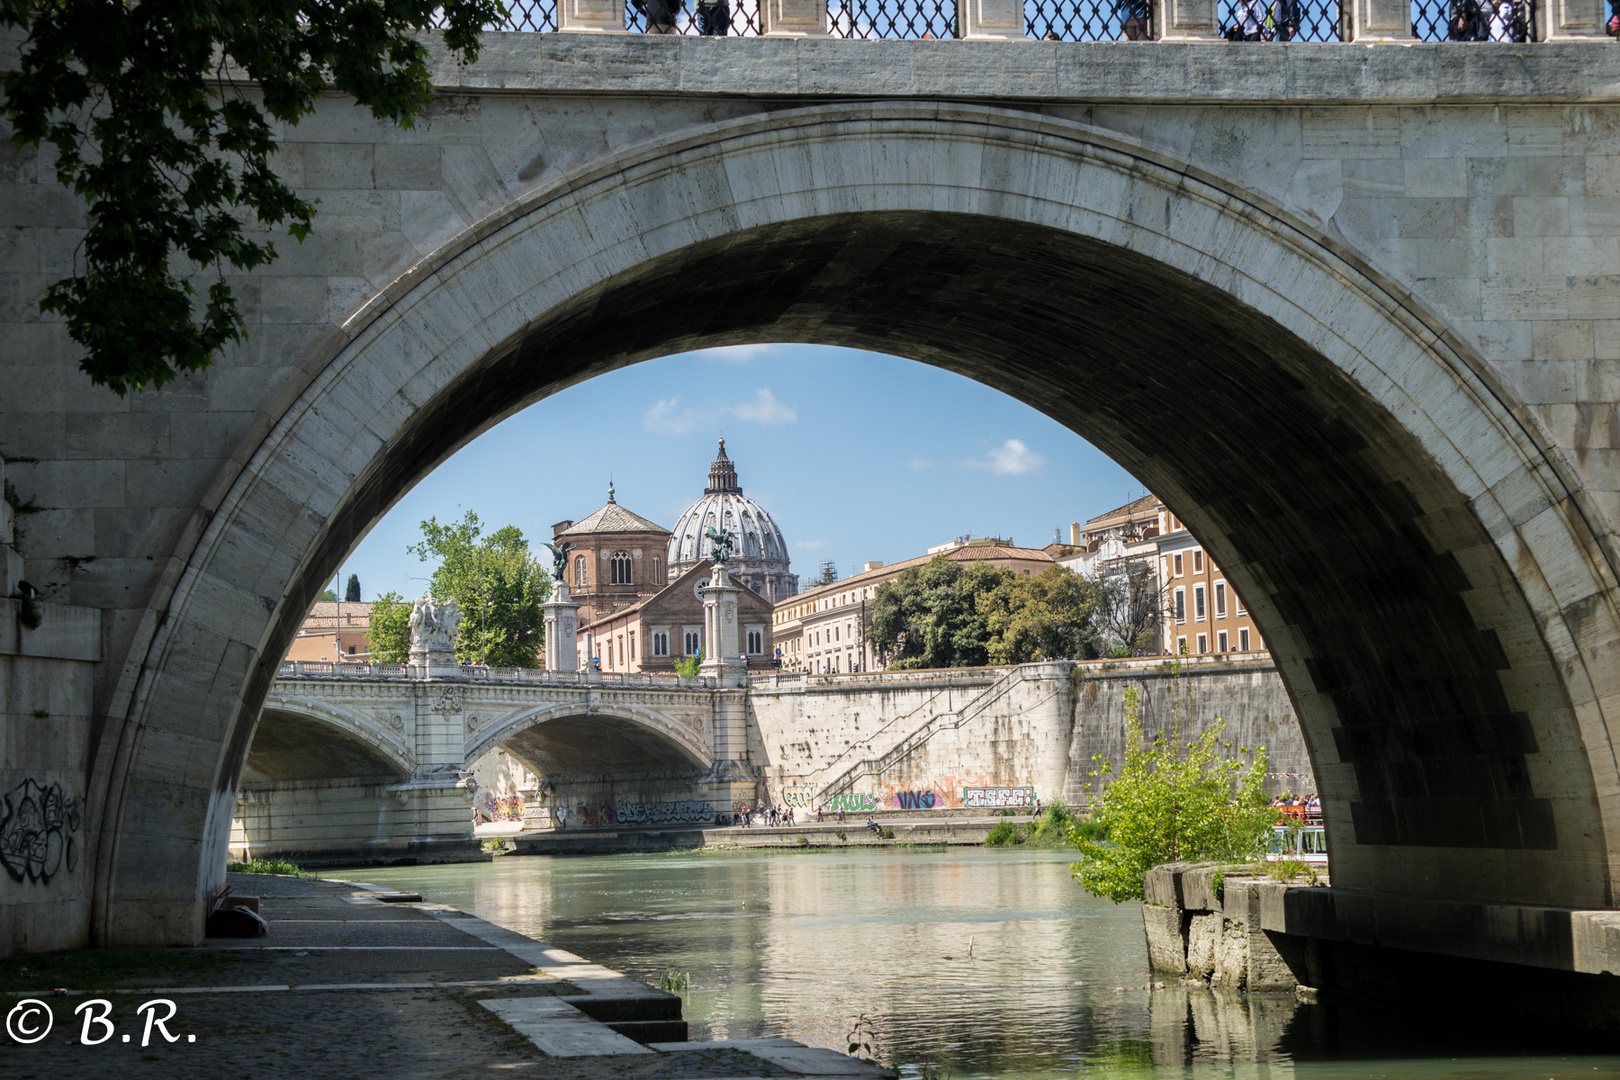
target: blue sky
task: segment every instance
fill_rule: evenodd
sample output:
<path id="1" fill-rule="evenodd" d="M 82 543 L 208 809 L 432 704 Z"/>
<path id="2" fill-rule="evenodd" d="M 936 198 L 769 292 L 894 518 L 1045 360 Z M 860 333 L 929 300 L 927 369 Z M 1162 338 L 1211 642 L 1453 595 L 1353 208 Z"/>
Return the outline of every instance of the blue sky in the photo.
<path id="1" fill-rule="evenodd" d="M 481 436 L 420 482 L 373 529 L 346 561 L 339 580 L 358 573 L 365 600 L 391 588 L 408 597 L 422 595 L 429 567 L 404 550 L 420 538 L 419 522 L 436 515 L 442 523 L 473 509 L 489 529 L 515 523 L 533 543 L 550 539 L 552 522 L 585 517 L 604 503 L 611 476 L 621 505 L 668 528 L 701 491 L 722 430 L 744 491 L 774 515 L 787 541 L 795 571 L 807 582 L 827 559 L 846 577 L 867 560 L 899 561 L 963 534 L 1010 536 L 1021 545 L 1038 547 L 1052 540 L 1054 530 L 1114 507 L 1143 494 L 1140 483 L 1090 444 L 1046 416 L 980 383 L 912 361 L 854 350 L 804 345 L 753 345 L 668 356 L 595 378 L 541 401 Z"/>

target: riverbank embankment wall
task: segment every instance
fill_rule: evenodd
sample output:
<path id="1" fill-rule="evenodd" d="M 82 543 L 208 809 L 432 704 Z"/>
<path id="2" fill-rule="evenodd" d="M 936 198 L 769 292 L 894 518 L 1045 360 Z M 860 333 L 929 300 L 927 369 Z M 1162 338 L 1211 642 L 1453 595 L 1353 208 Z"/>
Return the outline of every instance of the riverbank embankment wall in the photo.
<path id="1" fill-rule="evenodd" d="M 1263 654 L 1250 660 L 1198 658 L 1046 663 L 950 672 L 912 672 L 753 687 L 749 695 L 750 757 L 763 778 L 763 799 L 794 806 L 822 806 L 857 812 L 999 809 L 1058 799 L 1081 809 L 1087 805 L 1102 761 L 1118 770 L 1126 750 L 1126 691 L 1135 687 L 1144 738 L 1179 735 L 1185 742 L 1221 724 L 1224 739 L 1239 747 L 1268 750 L 1268 791 L 1315 791 L 1314 776 L 1295 715 L 1273 661 Z"/>

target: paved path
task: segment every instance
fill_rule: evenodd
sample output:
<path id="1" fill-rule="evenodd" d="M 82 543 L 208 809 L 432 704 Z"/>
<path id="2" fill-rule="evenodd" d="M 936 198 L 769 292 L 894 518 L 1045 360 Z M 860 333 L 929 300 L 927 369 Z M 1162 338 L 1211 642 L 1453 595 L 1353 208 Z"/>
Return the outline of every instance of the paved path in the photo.
<path id="1" fill-rule="evenodd" d="M 271 932 L 254 939 L 210 939 L 198 949 L 13 958 L 5 963 L 24 989 L 0 996 L 0 1008 L 25 1025 L 29 998 L 51 1008 L 55 1025 L 43 1040 L 26 1046 L 0 1036 L 0 1075 L 9 1078 L 171 1080 L 175 1077 L 322 1080 L 367 1075 L 399 1080 L 527 1076 L 556 1080 L 705 1080 L 823 1076 L 882 1078 L 890 1074 L 835 1053 L 781 1040 L 686 1043 L 679 998 L 535 940 L 442 905 L 384 901 L 381 887 L 314 879 L 230 875 L 233 893 L 258 896 Z M 97 1046 L 81 1042 L 82 1006 L 101 1013 L 108 1002 L 115 1033 Z M 148 1032 L 140 1006 L 153 999 L 174 1002 L 175 1012 L 162 1029 Z M 86 973 L 83 965 L 100 961 L 103 969 Z M 91 1024 L 92 1040 L 107 1029 Z"/>

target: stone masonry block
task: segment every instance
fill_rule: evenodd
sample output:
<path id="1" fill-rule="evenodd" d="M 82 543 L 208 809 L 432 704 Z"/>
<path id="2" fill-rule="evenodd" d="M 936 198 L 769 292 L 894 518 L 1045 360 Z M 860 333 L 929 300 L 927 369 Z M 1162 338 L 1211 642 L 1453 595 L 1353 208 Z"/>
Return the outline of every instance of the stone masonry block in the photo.
<path id="1" fill-rule="evenodd" d="M 1178 976 L 1187 973 L 1187 943 L 1183 933 L 1183 916 L 1180 909 L 1145 903 L 1142 908 L 1150 963 L 1153 971 Z"/>

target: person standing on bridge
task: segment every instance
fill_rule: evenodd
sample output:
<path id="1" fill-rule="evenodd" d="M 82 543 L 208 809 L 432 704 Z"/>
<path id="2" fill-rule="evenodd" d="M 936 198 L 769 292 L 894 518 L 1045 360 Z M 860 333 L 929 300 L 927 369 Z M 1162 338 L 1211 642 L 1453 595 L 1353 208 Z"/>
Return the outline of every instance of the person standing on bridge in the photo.
<path id="1" fill-rule="evenodd" d="M 731 18 L 728 0 L 696 0 L 695 17 L 700 36 L 726 36 L 729 31 Z"/>
<path id="2" fill-rule="evenodd" d="M 637 8 L 645 17 L 645 34 L 678 34 L 676 23 L 679 12 L 684 5 L 684 0 L 633 0 Z"/>
<path id="3" fill-rule="evenodd" d="M 1150 40 L 1149 4 L 1148 0 L 1115 0 L 1115 11 L 1121 22 L 1122 33 L 1128 41 Z"/>

